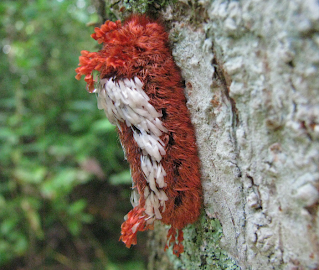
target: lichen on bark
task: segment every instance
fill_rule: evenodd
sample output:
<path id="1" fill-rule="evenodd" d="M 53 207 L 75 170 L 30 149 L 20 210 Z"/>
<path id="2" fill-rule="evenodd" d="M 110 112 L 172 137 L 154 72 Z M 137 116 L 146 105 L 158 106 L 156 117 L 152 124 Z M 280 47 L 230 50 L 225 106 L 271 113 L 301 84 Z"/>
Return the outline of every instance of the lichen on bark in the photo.
<path id="1" fill-rule="evenodd" d="M 169 256 L 175 267 L 175 269 L 201 269 L 205 270 L 216 269 L 216 270 L 223 269 L 241 269 L 231 257 L 222 249 L 220 247 L 219 241 L 223 235 L 222 231 L 222 227 L 217 218 L 210 218 L 205 215 L 202 215 L 201 219 L 196 223 L 184 229 L 184 242 L 185 252 L 181 255 L 179 259 L 173 256 L 170 250 Z"/>

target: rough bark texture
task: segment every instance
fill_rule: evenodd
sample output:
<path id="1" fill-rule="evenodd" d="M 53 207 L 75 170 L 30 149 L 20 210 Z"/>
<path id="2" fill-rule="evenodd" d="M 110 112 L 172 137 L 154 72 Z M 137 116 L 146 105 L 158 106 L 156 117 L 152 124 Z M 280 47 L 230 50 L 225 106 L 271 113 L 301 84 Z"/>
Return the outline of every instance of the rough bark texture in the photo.
<path id="1" fill-rule="evenodd" d="M 181 69 L 185 80 L 188 104 L 196 130 L 202 169 L 202 180 L 204 192 L 204 209 L 202 219 L 185 230 L 185 253 L 178 259 L 171 256 L 177 269 L 319 269 L 319 220 L 318 216 L 319 180 L 318 166 L 319 162 L 319 98 L 318 93 L 319 77 L 318 73 L 319 57 L 319 2 L 314 0 L 258 1 L 254 0 L 238 1 L 203 1 L 182 1 L 167 7 L 162 13 L 164 19 L 169 26 L 174 58 Z"/>
<path id="2" fill-rule="evenodd" d="M 159 224 L 149 245 L 151 253 L 149 269 L 249 269 L 319 269 L 319 169 L 319 97 L 318 93 L 319 77 L 318 73 L 319 59 L 319 3 L 315 0 L 286 0 L 282 1 L 246 0 L 241 1 L 203 0 L 181 0 L 164 8 L 160 7 L 165 1 L 154 1 L 155 10 L 160 10 L 162 19 L 170 29 L 170 36 L 174 57 L 186 82 L 186 95 L 196 133 L 202 167 L 202 181 L 204 192 L 204 207 L 201 219 L 184 230 L 185 251 L 179 259 L 167 252 L 173 266 L 162 251 L 166 232 Z M 147 8 L 149 0 L 132 1 L 122 3 L 130 3 L 137 7 Z"/>

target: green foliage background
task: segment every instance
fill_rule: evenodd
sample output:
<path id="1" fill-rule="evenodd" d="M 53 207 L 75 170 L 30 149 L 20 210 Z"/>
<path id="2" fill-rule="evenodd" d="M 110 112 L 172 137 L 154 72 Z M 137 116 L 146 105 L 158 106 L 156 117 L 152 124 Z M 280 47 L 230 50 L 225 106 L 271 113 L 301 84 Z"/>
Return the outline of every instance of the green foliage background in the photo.
<path id="1" fill-rule="evenodd" d="M 143 259 L 145 247 L 140 235 L 138 248 L 126 249 L 123 243 L 118 242 L 123 216 L 130 210 L 129 195 L 130 175 L 114 128 L 96 106 L 96 97 L 85 92 L 85 83 L 74 78 L 81 49 L 97 51 L 96 43 L 89 37 L 94 28 L 86 25 L 90 22 L 100 22 L 94 7 L 89 0 L 1 0 L 0 5 L 0 146 L 0 269 L 144 269 Z"/>

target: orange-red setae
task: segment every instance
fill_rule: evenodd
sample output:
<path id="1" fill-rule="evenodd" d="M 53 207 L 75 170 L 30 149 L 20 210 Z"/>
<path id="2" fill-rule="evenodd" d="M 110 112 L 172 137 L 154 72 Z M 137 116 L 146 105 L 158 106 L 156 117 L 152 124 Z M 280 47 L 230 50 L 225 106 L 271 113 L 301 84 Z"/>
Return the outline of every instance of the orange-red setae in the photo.
<path id="1" fill-rule="evenodd" d="M 177 255 L 183 252 L 183 234 L 182 229 L 188 224 L 195 222 L 199 216 L 202 200 L 202 192 L 200 179 L 199 162 L 194 130 L 187 107 L 180 71 L 174 62 L 169 46 L 167 33 L 161 24 L 142 15 L 133 15 L 125 21 L 122 26 L 120 21 L 115 22 L 108 21 L 99 28 L 95 28 L 92 38 L 103 44 L 103 48 L 97 52 L 82 51 L 76 77 L 78 80 L 84 75 L 90 92 L 94 91 L 96 83 L 102 107 L 117 126 L 120 139 L 131 168 L 131 173 L 135 188 L 139 195 L 136 205 L 128 214 L 128 218 L 121 226 L 122 230 L 120 239 L 129 247 L 137 243 L 136 232 L 152 229 L 155 220 L 160 220 L 165 224 L 171 225 L 168 234 L 168 245 L 173 245 L 173 252 Z M 134 101 L 121 92 L 124 88 L 128 94 L 138 96 L 140 101 Z M 95 82 L 92 74 L 94 70 L 99 72 L 99 83 Z M 142 89 L 148 96 L 136 94 Z M 107 104 L 112 105 L 113 110 L 109 110 Z M 117 96 L 122 93 L 121 97 L 113 97 L 113 93 Z M 145 113 L 153 111 L 153 116 Z M 154 151 L 149 147 L 155 147 Z"/>

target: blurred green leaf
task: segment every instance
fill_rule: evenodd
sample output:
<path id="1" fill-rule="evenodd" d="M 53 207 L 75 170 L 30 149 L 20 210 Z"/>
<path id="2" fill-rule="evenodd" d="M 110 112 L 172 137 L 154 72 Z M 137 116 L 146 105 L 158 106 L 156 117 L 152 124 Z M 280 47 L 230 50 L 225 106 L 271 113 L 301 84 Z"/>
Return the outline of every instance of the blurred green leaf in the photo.
<path id="1" fill-rule="evenodd" d="M 106 117 L 105 119 L 101 119 L 96 121 L 92 124 L 92 129 L 91 127 L 92 132 L 97 133 L 105 133 L 111 131 L 113 131 L 114 133 L 115 127 L 115 126 L 110 123 Z"/>
<path id="2" fill-rule="evenodd" d="M 0 226 L 1 233 L 5 235 L 10 233 L 15 227 L 17 224 L 17 219 L 15 218 L 8 218 L 4 220 L 3 221 Z"/>
<path id="3" fill-rule="evenodd" d="M 68 221 L 68 228 L 73 235 L 75 236 L 79 234 L 81 227 L 81 223 L 79 221 L 75 220 L 72 220 Z"/>
<path id="4" fill-rule="evenodd" d="M 41 183 L 44 179 L 47 172 L 47 169 L 44 167 L 39 167 L 31 169 L 32 168 L 23 168 L 19 167 L 21 168 L 16 168 L 15 173 L 14 171 L 14 176 L 18 179 L 23 182 L 33 183 L 34 184 Z"/>
<path id="5" fill-rule="evenodd" d="M 131 184 L 132 183 L 130 171 L 128 170 L 127 170 L 120 173 L 116 174 L 110 176 L 110 180 L 109 180 L 112 185 L 129 184 Z"/>
<path id="6" fill-rule="evenodd" d="M 87 204 L 85 200 L 81 199 L 82 200 L 79 200 L 73 203 L 69 206 L 68 211 L 71 216 L 78 214 L 84 210 Z"/>
<path id="7" fill-rule="evenodd" d="M 93 111 L 97 109 L 96 105 L 89 100 L 77 100 L 69 103 L 69 109 L 79 111 Z"/>
<path id="8" fill-rule="evenodd" d="M 17 240 L 13 248 L 14 253 L 16 253 L 18 255 L 23 255 L 27 250 L 29 245 L 28 244 L 28 239 L 23 234 L 19 234 L 17 238 Z"/>
<path id="9" fill-rule="evenodd" d="M 0 84 L 0 269 L 58 269 L 62 268 L 51 250 L 58 249 L 59 254 L 72 261 L 78 262 L 71 256 L 79 257 L 86 253 L 85 259 L 91 266 L 97 263 L 96 269 L 103 269 L 107 268 L 109 249 L 121 259 L 135 251 L 125 249 L 124 245 L 116 246 L 115 252 L 112 237 L 118 245 L 118 234 L 123 214 L 131 207 L 127 199 L 128 208 L 120 201 L 120 212 L 114 199 L 113 206 L 108 208 L 109 204 L 108 197 L 115 194 L 106 179 L 112 174 L 111 181 L 114 185 L 125 184 L 131 185 L 130 175 L 116 133 L 116 129 L 106 118 L 103 112 L 98 110 L 95 95 L 88 94 L 84 80 L 78 81 L 74 78 L 81 50 L 97 51 L 96 43 L 90 36 L 95 29 L 87 23 L 98 22 L 99 17 L 95 12 L 95 8 L 90 0 L 37 0 L 2 0 L 0 4 L 0 71 L 2 75 Z M 97 174 L 93 167 L 83 167 L 83 160 L 95 160 L 103 173 Z M 36 262 L 40 263 L 35 268 L 30 266 Z M 107 9 L 108 16 L 115 16 Z"/>

